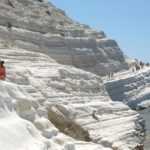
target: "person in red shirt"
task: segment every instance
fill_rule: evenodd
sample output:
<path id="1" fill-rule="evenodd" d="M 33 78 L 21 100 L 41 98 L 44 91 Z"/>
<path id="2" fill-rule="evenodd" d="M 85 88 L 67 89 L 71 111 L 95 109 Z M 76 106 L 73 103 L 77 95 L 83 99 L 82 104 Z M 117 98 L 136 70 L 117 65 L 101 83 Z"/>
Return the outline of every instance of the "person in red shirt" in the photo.
<path id="1" fill-rule="evenodd" d="M 6 76 L 6 70 L 4 65 L 4 61 L 0 61 L 0 80 L 5 80 Z"/>

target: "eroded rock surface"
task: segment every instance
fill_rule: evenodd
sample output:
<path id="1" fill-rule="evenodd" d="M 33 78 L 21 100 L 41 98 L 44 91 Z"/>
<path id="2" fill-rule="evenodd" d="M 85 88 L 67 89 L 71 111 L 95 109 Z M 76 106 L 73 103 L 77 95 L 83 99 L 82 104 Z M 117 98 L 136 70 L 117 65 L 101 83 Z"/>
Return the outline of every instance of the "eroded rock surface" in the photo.
<path id="1" fill-rule="evenodd" d="M 112 81 L 105 82 L 106 88 L 111 98 L 116 101 L 121 101 L 129 105 L 131 108 L 136 109 L 143 109 L 149 107 L 150 107 L 150 86 L 149 88 L 150 82 L 150 69 L 149 67 L 145 67 L 145 68 L 136 72 L 127 71 L 120 74 L 116 74 L 116 75 Z"/>
<path id="2" fill-rule="evenodd" d="M 99 75 L 105 75 L 111 72 L 119 71 L 127 68 L 123 54 L 118 45 L 114 40 L 107 38 L 103 31 L 97 32 L 86 25 L 80 24 L 67 17 L 64 11 L 57 8 L 46 0 L 1 0 L 0 5 L 0 58 L 6 62 L 7 77 L 5 81 L 0 81 L 0 148 L 4 150 L 80 150 L 131 150 L 138 144 L 143 143 L 143 131 L 142 120 L 137 112 L 133 111 L 121 102 L 113 102 L 110 98 Z"/>
<path id="3" fill-rule="evenodd" d="M 28 120 L 28 122 L 36 127 L 35 140 L 43 145 L 39 150 L 44 150 L 44 145 L 49 150 L 53 148 L 49 145 L 56 145 L 56 149 L 62 149 L 66 147 L 71 147 L 77 149 L 96 150 L 94 149 L 111 150 L 115 147 L 117 147 L 121 150 L 131 150 L 139 143 L 143 142 L 143 128 L 140 122 L 140 119 L 138 114 L 125 105 L 119 102 L 112 102 L 107 93 L 99 76 L 70 66 L 61 65 L 57 63 L 45 54 L 18 49 L 0 49 L 0 57 L 4 59 L 7 63 L 7 71 L 8 73 L 6 81 L 1 81 L 1 87 L 2 89 L 0 95 L 3 95 L 1 99 L 2 101 L 3 99 L 1 111 L 16 112 L 18 116 L 24 120 Z M 67 146 L 70 140 L 72 146 Z M 29 129 L 32 135 L 33 129 Z M 2 140 L 4 145 L 6 140 Z M 28 142 L 27 145 L 31 145 Z"/>
<path id="4" fill-rule="evenodd" d="M 86 25 L 80 24 L 72 20 L 66 16 L 65 12 L 57 8 L 50 3 L 46 1 L 30 0 L 3 0 L 0 4 L 0 39 L 2 40 L 3 46 L 13 47 L 17 47 L 30 50 L 36 51 L 40 51 L 47 54 L 58 62 L 62 64 L 73 65 L 79 68 L 102 75 L 104 75 L 109 72 L 118 71 L 127 68 L 124 58 L 124 56 L 118 45 L 114 40 L 107 38 L 103 31 L 98 32 L 92 29 Z"/>

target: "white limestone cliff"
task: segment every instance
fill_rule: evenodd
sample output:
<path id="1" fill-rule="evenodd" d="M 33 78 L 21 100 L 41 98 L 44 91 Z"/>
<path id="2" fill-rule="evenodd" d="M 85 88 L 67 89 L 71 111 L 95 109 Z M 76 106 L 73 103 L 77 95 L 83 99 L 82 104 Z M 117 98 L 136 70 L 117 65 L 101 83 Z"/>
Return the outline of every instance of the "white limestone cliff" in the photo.
<path id="1" fill-rule="evenodd" d="M 0 100 L 1 104 L 0 107 L 0 115 L 3 120 L 0 128 L 3 130 L 0 132 L 1 138 L 0 148 L 7 150 L 14 150 L 18 149 L 27 150 L 25 149 L 31 150 L 35 149 L 44 150 L 62 149 L 69 150 L 65 147 L 71 147 L 70 150 L 83 150 L 81 149 L 92 150 L 98 149 L 111 150 L 116 146 L 120 150 L 131 150 L 139 143 L 143 142 L 143 128 L 139 114 L 131 110 L 125 105 L 119 102 L 112 102 L 108 96 L 106 91 L 99 76 L 75 68 L 71 66 L 66 66 L 58 64 L 48 56 L 41 53 L 28 51 L 20 49 L 0 49 L 0 57 L 6 61 L 8 74 L 6 81 L 1 81 Z M 10 138 L 14 135 L 13 142 Z M 4 148 L 5 143 L 9 147 Z M 5 122 L 8 124 L 6 129 Z M 8 144 L 7 141 L 11 141 Z"/>
<path id="2" fill-rule="evenodd" d="M 50 3 L 46 1 L 32 0 L 3 0 L 0 4 L 0 39 L 4 40 L 4 45 L 22 48 L 25 49 L 37 51 L 41 51 L 47 54 L 58 62 L 62 64 L 73 65 L 79 68 L 102 75 L 104 75 L 109 72 L 118 71 L 127 68 L 124 58 L 124 56 L 118 45 L 114 40 L 107 38 L 103 31 L 98 32 L 85 25 L 77 23 L 66 16 L 65 12 L 57 8 Z"/>
<path id="3" fill-rule="evenodd" d="M 145 150 L 149 150 L 150 142 L 150 123 L 149 119 L 150 105 L 150 67 L 146 67 L 146 65 L 144 68 L 135 72 L 127 71 L 120 73 L 115 74 L 112 80 L 106 81 L 105 82 L 106 89 L 112 100 L 116 101 L 120 101 L 128 105 L 133 109 L 138 110 L 138 112 L 140 112 L 142 117 L 144 118 L 143 125 L 145 124 L 145 133 L 144 148 Z"/>
<path id="4" fill-rule="evenodd" d="M 121 102 L 113 102 L 107 92 L 99 75 L 104 75 L 110 72 L 126 69 L 127 65 L 122 52 L 115 41 L 106 37 L 103 31 L 98 32 L 85 25 L 80 24 L 72 20 L 66 16 L 65 12 L 57 8 L 46 0 L 1 0 L 0 7 L 0 59 L 5 60 L 6 63 L 7 77 L 5 81 L 0 81 L 0 149 L 7 150 L 99 150 L 133 150 L 136 145 L 143 142 L 144 138 L 142 119 L 138 113 L 132 110 L 126 105 Z"/>
<path id="5" fill-rule="evenodd" d="M 130 106 L 131 108 L 136 109 L 142 109 L 150 107 L 150 92 L 149 94 L 150 86 L 149 88 L 150 82 L 150 71 L 149 67 L 145 67 L 144 69 L 134 72 L 128 71 L 124 72 L 121 74 L 116 74 L 116 75 L 113 80 L 105 83 L 106 87 L 107 90 L 111 98 L 116 101 L 122 101 Z"/>

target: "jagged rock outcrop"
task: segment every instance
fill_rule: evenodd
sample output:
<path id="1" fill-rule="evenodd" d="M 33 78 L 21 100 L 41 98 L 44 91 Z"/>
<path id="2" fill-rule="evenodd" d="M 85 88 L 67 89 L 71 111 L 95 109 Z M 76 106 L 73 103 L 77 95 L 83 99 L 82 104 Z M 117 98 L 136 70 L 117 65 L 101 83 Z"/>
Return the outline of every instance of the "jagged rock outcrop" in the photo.
<path id="1" fill-rule="evenodd" d="M 115 41 L 107 38 L 103 31 L 98 32 L 85 25 L 80 24 L 72 20 L 66 16 L 65 12 L 57 8 L 50 3 L 46 0 L 42 1 L 36 0 L 2 0 L 0 4 L 0 38 L 3 42 L 3 46 L 17 47 L 25 49 L 37 51 L 41 51 L 47 54 L 58 62 L 62 64 L 73 65 L 79 68 L 102 75 L 104 75 L 109 72 L 118 71 L 127 68 L 122 51 L 120 49 Z"/>

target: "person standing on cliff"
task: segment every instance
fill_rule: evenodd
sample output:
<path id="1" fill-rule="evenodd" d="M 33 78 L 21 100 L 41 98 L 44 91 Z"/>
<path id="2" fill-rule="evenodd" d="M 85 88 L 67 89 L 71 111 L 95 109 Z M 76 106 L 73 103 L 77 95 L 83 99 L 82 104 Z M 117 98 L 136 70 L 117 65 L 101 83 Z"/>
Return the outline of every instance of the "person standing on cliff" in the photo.
<path id="1" fill-rule="evenodd" d="M 5 80 L 6 76 L 6 70 L 4 65 L 4 61 L 0 61 L 0 80 Z"/>
<path id="2" fill-rule="evenodd" d="M 144 68 L 144 64 L 141 60 L 140 62 L 140 66 L 142 70 Z"/>

